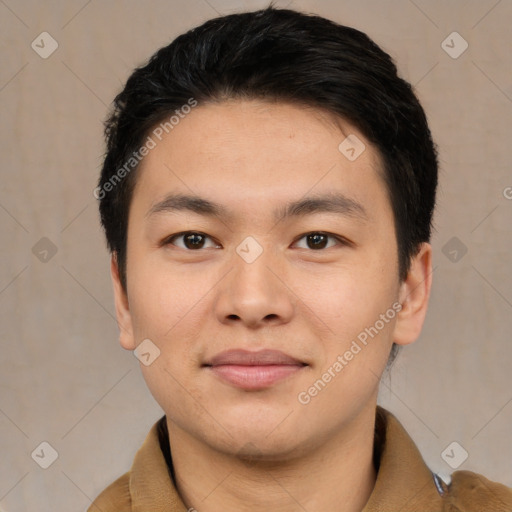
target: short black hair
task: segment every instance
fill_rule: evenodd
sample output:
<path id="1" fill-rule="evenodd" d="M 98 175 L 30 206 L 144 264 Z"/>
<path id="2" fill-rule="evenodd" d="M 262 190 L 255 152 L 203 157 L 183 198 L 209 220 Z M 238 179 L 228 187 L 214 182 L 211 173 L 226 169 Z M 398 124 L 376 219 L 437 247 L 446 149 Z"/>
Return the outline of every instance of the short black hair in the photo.
<path id="1" fill-rule="evenodd" d="M 410 84 L 397 75 L 397 69 L 391 57 L 362 32 L 318 16 L 287 9 L 277 9 L 272 4 L 265 9 L 228 15 L 212 19 L 178 37 L 170 44 L 157 51 L 144 66 L 135 69 L 114 101 L 113 109 L 105 124 L 106 152 L 100 179 L 94 195 L 100 200 L 99 209 L 109 249 L 116 254 L 122 283 L 126 290 L 126 256 L 128 215 L 142 149 L 151 130 L 165 121 L 166 132 L 173 128 L 172 118 L 190 110 L 190 106 L 233 99 L 256 99 L 292 103 L 327 111 L 353 124 L 377 149 L 383 164 L 382 173 L 394 215 L 400 281 L 406 280 L 412 257 L 416 255 L 422 243 L 430 240 L 438 176 L 437 151 L 432 139 L 425 114 Z"/>

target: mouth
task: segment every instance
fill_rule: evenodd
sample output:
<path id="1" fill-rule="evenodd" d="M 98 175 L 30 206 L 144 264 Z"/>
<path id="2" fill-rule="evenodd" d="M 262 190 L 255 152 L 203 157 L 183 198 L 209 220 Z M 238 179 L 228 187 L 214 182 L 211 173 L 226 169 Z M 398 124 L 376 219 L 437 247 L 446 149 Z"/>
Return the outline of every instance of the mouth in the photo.
<path id="1" fill-rule="evenodd" d="M 217 377 L 233 386 L 247 390 L 259 390 L 267 388 L 298 373 L 309 365 L 282 352 L 274 350 L 264 350 L 253 352 L 242 350 L 229 350 L 216 355 L 202 366 Z"/>

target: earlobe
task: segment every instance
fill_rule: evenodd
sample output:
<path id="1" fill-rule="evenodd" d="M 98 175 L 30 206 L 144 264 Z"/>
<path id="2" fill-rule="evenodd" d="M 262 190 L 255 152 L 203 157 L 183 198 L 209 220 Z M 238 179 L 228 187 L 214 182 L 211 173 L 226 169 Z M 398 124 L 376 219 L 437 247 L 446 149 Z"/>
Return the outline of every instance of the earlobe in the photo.
<path id="1" fill-rule="evenodd" d="M 126 291 L 124 289 L 120 279 L 119 270 L 116 253 L 112 253 L 111 262 L 111 275 L 114 291 L 114 295 L 117 321 L 120 331 L 120 345 L 127 350 L 134 350 L 136 346 L 133 333 L 133 329 L 131 315 Z"/>
<path id="2" fill-rule="evenodd" d="M 428 243 L 422 243 L 418 252 L 412 259 L 409 271 L 406 279 L 401 285 L 399 295 L 399 301 L 402 306 L 395 325 L 394 336 L 394 342 L 400 345 L 406 345 L 414 342 L 420 335 L 426 315 L 431 288 L 432 280 L 432 246 Z"/>

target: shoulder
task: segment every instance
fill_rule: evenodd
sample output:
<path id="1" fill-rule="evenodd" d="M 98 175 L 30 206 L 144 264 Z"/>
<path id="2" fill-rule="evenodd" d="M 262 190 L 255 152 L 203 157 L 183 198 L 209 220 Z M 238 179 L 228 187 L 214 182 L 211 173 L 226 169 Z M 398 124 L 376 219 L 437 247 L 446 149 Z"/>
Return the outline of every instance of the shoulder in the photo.
<path id="1" fill-rule="evenodd" d="M 500 483 L 494 482 L 481 475 L 468 471 L 457 471 L 452 474 L 451 482 L 446 491 L 444 497 L 444 512 L 512 512 L 512 489 Z"/>
<path id="2" fill-rule="evenodd" d="M 96 498 L 87 511 L 88 512 L 129 512 L 132 510 L 131 503 L 131 497 L 129 488 L 130 472 L 127 472 L 120 477 L 102 491 L 100 495 Z"/>

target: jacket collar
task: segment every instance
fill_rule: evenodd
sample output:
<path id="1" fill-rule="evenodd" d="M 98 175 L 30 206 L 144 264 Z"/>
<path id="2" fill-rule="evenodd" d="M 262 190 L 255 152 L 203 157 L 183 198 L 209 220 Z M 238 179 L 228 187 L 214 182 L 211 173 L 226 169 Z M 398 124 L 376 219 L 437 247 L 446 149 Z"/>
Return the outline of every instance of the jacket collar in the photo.
<path id="1" fill-rule="evenodd" d="M 442 499 L 437 489 L 433 474 L 426 465 L 418 449 L 404 428 L 392 414 L 381 407 L 377 407 L 377 415 L 385 419 L 385 439 L 381 448 L 380 465 L 375 485 L 363 512 L 403 511 L 412 512 L 428 510 L 434 512 L 443 510 Z"/>
<path id="2" fill-rule="evenodd" d="M 427 467 L 413 441 L 399 422 L 391 413 L 378 406 L 376 413 L 385 430 L 381 446 L 377 446 L 380 456 L 378 462 L 379 468 L 374 489 L 362 512 L 406 511 L 412 512 L 428 510 L 434 512 L 442 510 L 442 499 L 437 490 L 432 472 Z M 159 441 L 158 430 L 160 421 L 165 423 L 165 416 L 153 426 L 135 457 L 131 471 L 129 483 L 133 512 L 186 512 L 187 509 L 180 498 L 169 473 L 168 467 Z"/>

